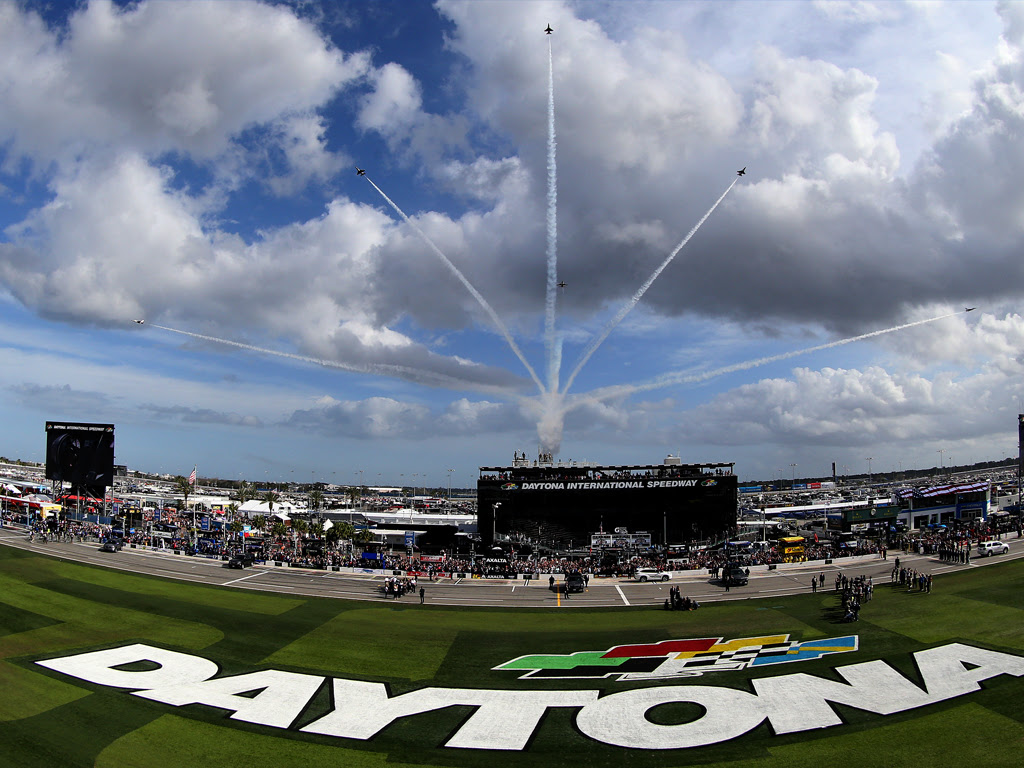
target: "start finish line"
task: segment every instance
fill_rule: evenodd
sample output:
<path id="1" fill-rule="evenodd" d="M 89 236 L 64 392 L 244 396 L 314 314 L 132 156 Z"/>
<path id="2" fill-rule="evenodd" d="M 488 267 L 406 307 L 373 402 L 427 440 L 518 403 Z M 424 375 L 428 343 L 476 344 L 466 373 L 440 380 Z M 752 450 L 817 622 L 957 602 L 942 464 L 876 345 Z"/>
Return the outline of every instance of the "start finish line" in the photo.
<path id="1" fill-rule="evenodd" d="M 333 710 L 298 730 L 346 739 L 369 741 L 397 719 L 454 706 L 470 706 L 475 709 L 444 745 L 450 748 L 523 751 L 549 707 L 577 708 L 576 726 L 585 736 L 608 745 L 634 749 L 678 749 L 704 746 L 737 738 L 767 721 L 775 735 L 825 728 L 844 723 L 833 705 L 841 705 L 885 716 L 979 691 L 980 682 L 1001 675 L 1024 676 L 1024 657 L 953 643 L 912 654 L 924 685 L 920 687 L 881 659 L 835 668 L 844 683 L 801 673 L 751 679 L 752 692 L 717 686 L 691 684 L 648 687 L 601 695 L 599 690 L 554 690 L 550 691 L 471 689 L 429 687 L 391 697 L 385 684 L 270 669 L 220 678 L 217 664 L 201 657 L 140 644 L 38 661 L 41 666 L 93 684 L 128 689 L 133 695 L 174 706 L 198 704 L 231 711 L 231 719 L 282 729 L 291 729 L 324 684 L 331 685 Z M 664 726 L 647 720 L 646 713 L 659 705 L 682 702 L 697 704 L 705 710 L 699 718 L 685 723 Z M 122 667 L 149 663 L 159 668 L 133 672 Z"/>

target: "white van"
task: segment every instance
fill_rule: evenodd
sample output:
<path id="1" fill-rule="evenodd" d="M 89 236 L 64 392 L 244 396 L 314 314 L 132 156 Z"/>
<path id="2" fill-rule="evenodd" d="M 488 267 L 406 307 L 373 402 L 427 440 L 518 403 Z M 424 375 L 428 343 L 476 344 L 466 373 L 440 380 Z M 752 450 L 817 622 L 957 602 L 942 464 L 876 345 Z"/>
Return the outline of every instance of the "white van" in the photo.
<path id="1" fill-rule="evenodd" d="M 996 554 L 1004 554 L 1008 552 L 1009 548 L 1007 544 L 1001 541 L 985 541 L 979 543 L 977 547 L 977 552 L 978 556 L 990 556 Z"/>

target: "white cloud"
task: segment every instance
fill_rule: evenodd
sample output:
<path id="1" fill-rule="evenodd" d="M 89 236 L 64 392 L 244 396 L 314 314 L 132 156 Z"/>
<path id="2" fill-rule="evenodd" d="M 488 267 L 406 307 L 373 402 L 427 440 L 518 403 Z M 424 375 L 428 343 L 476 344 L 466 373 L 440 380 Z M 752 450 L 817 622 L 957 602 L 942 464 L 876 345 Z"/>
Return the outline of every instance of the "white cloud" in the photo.
<path id="1" fill-rule="evenodd" d="M 358 122 L 362 128 L 376 130 L 382 133 L 391 133 L 401 129 L 418 118 L 422 103 L 422 98 L 419 86 L 409 72 L 399 65 L 389 62 L 374 72 L 371 77 L 375 90 L 363 97 L 363 103 Z"/>
<path id="2" fill-rule="evenodd" d="M 322 39 L 314 28 L 284 8 L 243 0 L 231 3 L 145 2 L 123 8 L 102 0 L 94 0 L 72 14 L 65 35 L 44 28 L 37 15 L 6 2 L 0 10 L 0 80 L 8 84 L 0 92 L 0 137 L 10 142 L 9 159 L 25 156 L 42 165 L 52 161 L 73 162 L 80 153 L 103 148 L 159 154 L 174 150 L 206 161 L 226 152 L 232 139 L 246 127 L 294 121 L 293 117 L 325 103 L 341 88 L 364 74 L 368 60 L 363 56 L 345 56 Z"/>
<path id="3" fill-rule="evenodd" d="M 267 181 L 268 186 L 279 196 L 293 194 L 306 187 L 313 179 L 322 183 L 329 181 L 349 159 L 327 149 L 325 135 L 327 128 L 326 122 L 322 116 L 310 113 L 285 116 L 275 123 L 275 139 L 273 143 L 280 147 L 286 161 L 285 165 L 287 172 L 283 174 L 273 174 Z"/>
<path id="4" fill-rule="evenodd" d="M 679 431 L 738 443 L 746 435 L 788 447 L 807 442 L 839 444 L 842 423 L 888 440 L 928 439 L 939 413 L 970 419 L 961 403 L 1009 400 L 1022 336 L 1019 317 L 1024 158 L 1024 16 L 1016 4 L 998 5 L 1004 36 L 1000 44 L 961 20 L 996 17 L 990 6 L 850 3 L 611 4 L 442 2 L 449 70 L 417 69 L 415 55 L 398 61 L 343 51 L 320 29 L 285 7 L 241 1 L 233 3 L 89 3 L 72 12 L 66 29 L 51 29 L 20 5 L 0 3 L 0 136 L 7 187 L 46 187 L 47 200 L 4 209 L 9 225 L 0 244 L 0 282 L 25 308 L 77 324 L 119 324 L 141 316 L 215 335 L 372 369 L 384 363 L 472 383 L 521 386 L 521 368 L 480 307 L 425 243 L 365 185 L 332 189 L 355 153 L 393 197 L 497 310 L 535 359 L 544 296 L 548 43 L 554 55 L 558 180 L 559 320 L 569 358 L 636 289 L 746 164 L 749 171 L 596 358 L 577 389 L 629 376 L 657 376 L 673 359 L 703 368 L 801 329 L 824 340 L 927 316 L 936 307 L 982 304 L 988 312 L 891 338 L 841 359 L 731 391 L 687 414 L 675 390 L 664 400 L 593 405 L 570 414 L 570 434 L 608 444 L 650 439 L 675 448 Z M 388 397 L 340 399 L 253 417 L 356 435 L 419 439 L 435 428 L 458 435 L 521 430 L 528 421 L 521 408 L 455 396 L 450 408 L 418 403 L 380 383 Z M 172 410 L 165 417 L 241 422 L 250 412 L 209 401 Z M 966 431 L 979 441 L 996 422 L 977 418 Z M 235 215 L 258 223 L 232 228 Z"/>
<path id="5" fill-rule="evenodd" d="M 852 163 L 863 162 L 885 179 L 893 176 L 900 162 L 893 135 L 880 132 L 872 110 L 877 81 L 857 70 L 844 70 L 826 62 L 784 58 L 778 50 L 761 47 L 757 53 L 759 80 L 756 98 L 752 106 L 752 128 L 758 141 L 773 153 L 782 152 L 797 164 L 791 168 L 814 176 L 826 170 L 816 163 L 838 155 Z"/>

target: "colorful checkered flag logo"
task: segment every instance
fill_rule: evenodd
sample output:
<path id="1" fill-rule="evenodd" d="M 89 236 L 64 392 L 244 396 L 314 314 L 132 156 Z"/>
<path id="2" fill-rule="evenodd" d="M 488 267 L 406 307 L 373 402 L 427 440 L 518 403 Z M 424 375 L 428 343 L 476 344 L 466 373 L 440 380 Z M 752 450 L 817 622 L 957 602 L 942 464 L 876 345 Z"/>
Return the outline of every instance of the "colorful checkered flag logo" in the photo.
<path id="1" fill-rule="evenodd" d="M 580 652 L 564 655 L 523 655 L 493 669 L 521 671 L 520 679 L 586 678 L 605 678 L 614 676 L 620 680 L 634 680 L 699 676 L 709 671 L 737 670 L 753 667 L 810 660 L 831 654 L 858 650 L 858 635 L 799 642 L 790 640 L 787 634 L 726 640 L 720 637 L 664 641 L 660 643 L 616 646 L 605 651 Z"/>

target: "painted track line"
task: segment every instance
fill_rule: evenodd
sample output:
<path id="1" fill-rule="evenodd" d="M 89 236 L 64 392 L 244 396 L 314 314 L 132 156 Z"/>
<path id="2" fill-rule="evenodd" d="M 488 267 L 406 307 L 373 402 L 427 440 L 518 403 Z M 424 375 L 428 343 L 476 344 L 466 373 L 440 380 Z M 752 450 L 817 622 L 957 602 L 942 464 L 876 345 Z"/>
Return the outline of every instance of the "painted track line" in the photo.
<path id="1" fill-rule="evenodd" d="M 621 598 L 623 602 L 627 607 L 631 605 L 622 590 L 620 586 L 616 584 L 615 588 Z"/>
<path id="2" fill-rule="evenodd" d="M 262 571 L 257 571 L 246 576 L 230 581 L 222 583 L 221 586 L 227 586 L 233 584 L 261 575 Z"/>

